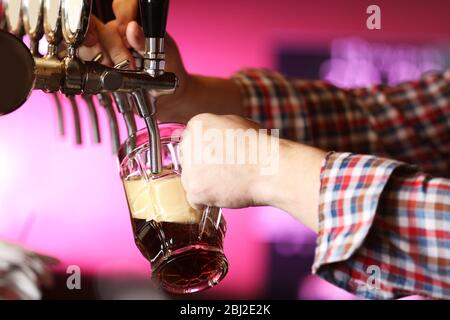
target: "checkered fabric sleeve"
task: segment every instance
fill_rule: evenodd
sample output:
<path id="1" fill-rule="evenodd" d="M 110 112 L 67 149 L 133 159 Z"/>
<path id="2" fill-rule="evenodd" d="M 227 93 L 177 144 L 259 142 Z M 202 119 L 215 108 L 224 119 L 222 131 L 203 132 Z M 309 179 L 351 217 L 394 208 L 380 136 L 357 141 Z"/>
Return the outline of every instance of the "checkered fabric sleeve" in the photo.
<path id="1" fill-rule="evenodd" d="M 365 297 L 385 299 L 417 294 L 435 298 L 450 298 L 450 181 L 446 179 L 450 176 L 450 72 L 426 76 L 420 80 L 391 87 L 379 86 L 362 89 L 343 90 L 325 82 L 288 79 L 279 74 L 264 70 L 245 70 L 233 77 L 243 91 L 248 116 L 269 128 L 281 128 L 282 136 L 324 149 L 339 151 L 329 153 L 322 167 L 319 217 L 319 232 L 313 271 L 325 279 L 349 291 Z M 436 179 L 430 174 L 443 177 Z M 368 156 L 357 154 L 373 154 Z"/>
<path id="2" fill-rule="evenodd" d="M 237 73 L 233 78 L 241 87 L 248 117 L 260 123 L 265 127 L 279 129 L 282 137 L 318 147 L 325 150 L 375 155 L 394 159 L 419 166 L 422 171 L 439 176 L 450 177 L 450 70 L 441 74 L 431 74 L 418 81 L 409 82 L 394 86 L 375 86 L 368 88 L 346 90 L 338 88 L 324 81 L 289 79 L 278 73 L 266 70 L 248 69 Z"/>
<path id="3" fill-rule="evenodd" d="M 319 231 L 313 272 L 347 290 L 367 298 L 388 299 L 414 294 L 437 298 L 450 298 L 450 180 L 432 177 L 418 172 L 415 168 L 399 162 L 372 156 L 356 155 L 348 153 L 330 153 L 327 158 L 323 167 L 321 181 Z"/>

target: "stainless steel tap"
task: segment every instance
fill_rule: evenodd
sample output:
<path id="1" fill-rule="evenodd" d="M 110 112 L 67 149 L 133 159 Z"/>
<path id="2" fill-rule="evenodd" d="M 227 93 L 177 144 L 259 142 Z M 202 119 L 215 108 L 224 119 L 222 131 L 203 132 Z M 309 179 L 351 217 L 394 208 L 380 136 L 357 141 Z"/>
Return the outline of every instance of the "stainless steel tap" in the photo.
<path id="1" fill-rule="evenodd" d="M 127 136 L 129 137 L 133 135 L 137 132 L 137 127 L 134 115 L 133 105 L 127 94 L 122 92 L 114 92 L 113 95 L 116 105 L 119 111 L 122 115 L 127 129 Z M 113 67 L 116 69 L 126 69 L 129 65 L 129 61 L 123 61 Z"/>
<path id="2" fill-rule="evenodd" d="M 18 88 L 9 92 L 9 98 L 2 99 L 8 96 L 7 90 L 0 89 L 0 101 L 7 101 L 0 106 L 0 115 L 14 111 L 26 100 L 31 90 L 36 89 L 51 93 L 61 92 L 74 100 L 76 95 L 97 96 L 106 105 L 108 114 L 114 115 L 110 94 L 114 97 L 118 109 L 124 116 L 129 136 L 133 136 L 136 131 L 136 127 L 132 113 L 133 103 L 130 107 L 128 96 L 132 96 L 138 113 L 145 121 L 149 133 L 152 169 L 156 174 L 161 171 L 161 154 L 159 132 L 155 116 L 158 96 L 174 93 L 178 83 L 176 75 L 165 71 L 164 37 L 168 11 L 169 0 L 140 0 L 141 18 L 146 38 L 146 47 L 141 70 L 127 70 L 123 68 L 124 64 L 114 67 L 105 66 L 96 61 L 84 61 L 79 58 L 77 53 L 88 29 L 92 0 L 44 0 L 44 28 L 49 47 L 47 55 L 43 57 L 38 56 L 35 49 L 35 57 L 22 45 L 18 44 L 16 39 L 0 32 L 0 44 L 4 51 L 10 48 L 15 52 L 0 52 L 0 69 L 3 65 L 14 63 L 18 71 L 17 77 L 24 79 Z M 8 30 L 17 35 L 22 35 L 22 19 L 14 18 L 22 15 L 22 5 L 17 5 L 21 0 L 5 0 Z M 50 15 L 49 6 L 57 6 L 59 2 L 62 8 L 56 16 L 60 18 L 63 38 L 67 49 L 67 55 L 60 61 L 56 56 L 58 41 L 56 22 L 45 21 Z M 27 29 L 31 36 L 31 28 Z M 110 121 L 112 127 L 117 126 Z M 8 16 L 8 12 L 15 15 Z"/>
<path id="3" fill-rule="evenodd" d="M 167 22 L 169 5 L 169 0 L 155 0 L 151 1 L 141 0 L 139 2 L 143 29 L 145 37 L 145 49 L 142 62 L 143 71 L 155 79 L 168 75 L 165 71 L 165 39 Z M 166 90 L 151 91 L 149 97 L 143 89 L 132 91 L 140 114 L 144 119 L 146 124 L 149 136 L 150 152 L 150 160 L 152 173 L 156 174 L 162 172 L 162 159 L 161 150 L 159 129 L 155 118 L 157 98 L 162 95 L 173 93 Z"/>
<path id="4" fill-rule="evenodd" d="M 51 60 L 56 59 L 57 47 L 61 39 L 61 29 L 58 17 L 59 15 L 60 5 L 56 7 L 54 3 L 48 3 L 48 0 L 37 0 L 33 1 L 27 0 L 23 0 L 22 5 L 24 30 L 28 35 L 30 39 L 30 50 L 34 57 L 40 57 L 39 48 L 39 41 L 45 32 L 48 44 L 48 49 L 45 58 Z M 57 93 L 53 93 L 54 105 L 55 105 L 58 122 L 58 131 L 61 136 L 65 136 L 64 116 L 61 102 Z M 57 15 L 50 11 L 56 11 Z"/>
<path id="5" fill-rule="evenodd" d="M 58 54 L 58 48 L 62 40 L 61 11 L 61 4 L 62 0 L 44 0 L 42 5 L 43 15 L 43 25 L 48 45 L 47 55 L 44 58 L 51 62 L 59 61 Z M 72 111 L 75 136 L 75 142 L 78 144 L 82 144 L 81 122 L 78 105 L 75 97 L 68 97 Z M 57 110 L 60 133 L 65 131 L 63 128 L 63 112 L 61 102 L 58 93 L 52 92 Z M 21 0 L 24 1 L 23 5 L 24 9 L 28 6 L 25 1 L 29 3 L 34 0 Z M 37 0 L 39 3 L 41 0 Z"/>
<path id="6" fill-rule="evenodd" d="M 5 11 L 5 15 L 6 29 L 13 34 L 19 38 L 22 38 L 23 34 L 24 34 L 22 20 L 22 7 L 21 0 L 3 0 L 4 9 Z"/>

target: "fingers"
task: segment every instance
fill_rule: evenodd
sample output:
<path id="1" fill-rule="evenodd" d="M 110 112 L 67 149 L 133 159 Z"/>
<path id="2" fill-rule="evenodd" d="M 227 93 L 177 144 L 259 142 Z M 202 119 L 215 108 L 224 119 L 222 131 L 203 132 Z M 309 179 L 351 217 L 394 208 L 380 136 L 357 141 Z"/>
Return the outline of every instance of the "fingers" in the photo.
<path id="1" fill-rule="evenodd" d="M 119 29 L 119 33 L 123 36 L 125 35 L 126 29 L 129 22 L 136 20 L 138 13 L 138 0 L 114 0 L 113 5 L 113 11 L 116 17 L 118 29 Z"/>
<path id="2" fill-rule="evenodd" d="M 89 28 L 82 46 L 79 49 L 79 57 L 85 61 L 91 61 L 98 53 L 103 52 L 103 48 L 101 46 L 99 36 L 99 31 L 102 27 L 103 23 L 95 16 L 91 16 Z"/>
<path id="3" fill-rule="evenodd" d="M 99 40 L 98 39 L 98 29 L 97 24 L 101 23 L 95 16 L 91 16 L 91 19 L 89 24 L 89 28 L 84 41 L 83 45 L 87 47 L 91 47 L 97 44 Z"/>
<path id="4" fill-rule="evenodd" d="M 111 21 L 104 25 L 98 26 L 98 33 L 101 45 L 108 55 L 114 64 L 127 60 L 133 63 L 132 55 L 131 54 L 124 42 L 118 31 L 117 25 L 117 21 Z"/>
<path id="5" fill-rule="evenodd" d="M 97 43 L 97 44 L 91 47 L 84 46 L 80 47 L 79 52 L 79 57 L 85 61 L 92 61 L 98 54 L 102 52 L 104 54 L 104 58 L 101 62 L 106 65 L 111 65 L 113 64 L 109 58 L 108 53 L 101 47 L 100 43 Z"/>
<path id="6" fill-rule="evenodd" d="M 136 21 L 133 21 L 128 24 L 128 26 L 126 30 L 126 38 L 131 47 L 142 54 L 144 50 L 144 36 L 142 28 L 139 25 Z"/>
<path id="7" fill-rule="evenodd" d="M 92 16 L 89 30 L 84 42 L 84 46 L 80 48 L 80 57 L 85 60 L 88 61 L 92 60 L 99 52 L 103 52 L 105 54 L 105 58 L 101 63 L 108 64 L 112 64 L 114 65 L 125 60 L 130 61 L 130 64 L 133 65 L 133 59 L 131 53 L 129 52 L 125 38 L 120 35 L 118 28 L 117 19 L 104 24 L 94 16 Z"/>
<path id="8" fill-rule="evenodd" d="M 202 199 L 195 192 L 191 191 L 196 188 L 193 184 L 192 181 L 191 177 L 187 174 L 183 172 L 181 176 L 181 182 L 186 194 L 186 199 L 190 206 L 194 209 L 198 211 L 203 211 L 206 207 L 206 205 L 201 202 Z"/>

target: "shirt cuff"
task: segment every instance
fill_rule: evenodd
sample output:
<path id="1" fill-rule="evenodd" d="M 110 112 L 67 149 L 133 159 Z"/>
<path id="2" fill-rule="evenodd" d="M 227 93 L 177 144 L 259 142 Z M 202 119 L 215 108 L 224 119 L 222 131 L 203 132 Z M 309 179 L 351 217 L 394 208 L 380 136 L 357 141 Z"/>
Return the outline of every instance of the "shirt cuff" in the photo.
<path id="1" fill-rule="evenodd" d="M 396 169 L 404 164 L 397 161 L 362 155 L 355 155 L 348 153 L 332 153 L 328 154 L 324 161 L 321 174 L 321 183 L 319 213 L 319 227 L 313 272 L 347 290 L 360 294 L 355 288 L 355 284 L 344 283 L 347 281 L 352 281 L 352 277 L 343 274 L 339 275 L 343 271 L 337 270 L 331 277 L 333 264 L 349 260 L 363 244 L 374 222 L 380 198 L 391 176 Z"/>

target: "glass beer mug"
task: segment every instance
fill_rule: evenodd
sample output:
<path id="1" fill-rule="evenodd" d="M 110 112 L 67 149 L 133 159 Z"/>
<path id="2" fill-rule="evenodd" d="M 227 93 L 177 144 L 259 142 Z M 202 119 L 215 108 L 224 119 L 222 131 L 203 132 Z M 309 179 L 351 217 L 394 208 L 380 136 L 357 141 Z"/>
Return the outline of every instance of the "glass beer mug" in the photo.
<path id="1" fill-rule="evenodd" d="M 124 186 L 129 208 L 136 245 L 151 264 L 152 278 L 156 284 L 170 293 L 183 294 L 201 291 L 218 284 L 226 275 L 228 268 L 228 263 L 223 251 L 223 242 L 226 230 L 226 223 L 219 208 L 207 207 L 202 211 L 193 209 L 188 203 L 181 182 L 181 169 L 179 161 L 179 145 L 184 126 L 180 124 L 160 124 L 161 145 L 163 165 L 163 171 L 156 175 L 151 174 L 150 159 L 150 153 L 147 130 L 141 130 L 126 141 L 119 151 L 120 174 Z"/>

